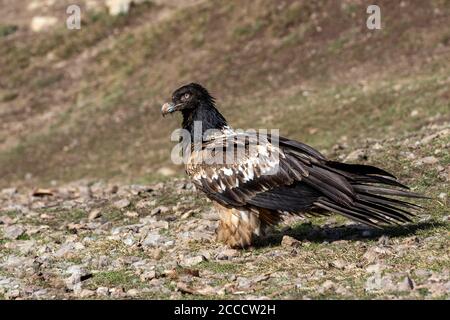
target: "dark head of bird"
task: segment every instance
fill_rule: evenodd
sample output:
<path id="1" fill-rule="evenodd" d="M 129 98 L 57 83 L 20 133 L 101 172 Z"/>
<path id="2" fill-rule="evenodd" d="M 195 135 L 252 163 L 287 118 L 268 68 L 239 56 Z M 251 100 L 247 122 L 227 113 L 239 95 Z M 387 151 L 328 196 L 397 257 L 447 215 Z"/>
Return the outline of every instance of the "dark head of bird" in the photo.
<path id="1" fill-rule="evenodd" d="M 193 134 L 194 126 L 194 122 L 199 121 L 202 125 L 202 133 L 210 129 L 217 129 L 219 130 L 227 126 L 226 120 L 215 107 L 215 100 L 204 87 L 196 83 L 190 83 L 175 90 L 172 95 L 172 101 L 165 103 L 162 107 L 161 112 L 164 117 L 167 114 L 179 111 L 182 113 L 183 117 L 182 127 Z"/>

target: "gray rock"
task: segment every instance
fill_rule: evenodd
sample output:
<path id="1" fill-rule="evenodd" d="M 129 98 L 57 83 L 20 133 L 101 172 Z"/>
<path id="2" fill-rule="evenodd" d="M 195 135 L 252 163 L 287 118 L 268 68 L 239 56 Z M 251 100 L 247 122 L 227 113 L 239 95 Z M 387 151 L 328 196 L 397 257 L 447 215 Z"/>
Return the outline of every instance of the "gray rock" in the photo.
<path id="1" fill-rule="evenodd" d="M 412 280 L 411 280 L 409 276 L 406 276 L 402 281 L 397 284 L 397 290 L 400 291 L 409 291 L 413 289 L 414 288 L 414 284 Z"/>
<path id="2" fill-rule="evenodd" d="M 25 233 L 25 229 L 23 226 L 19 225 L 11 225 L 4 228 L 4 236 L 5 238 L 14 240 L 18 238 Z"/>
<path id="3" fill-rule="evenodd" d="M 301 242 L 298 240 L 290 236 L 286 235 L 284 235 L 282 239 L 281 244 L 284 247 L 297 247 L 301 246 Z"/>
<path id="4" fill-rule="evenodd" d="M 154 208 L 151 212 L 150 214 L 152 215 L 163 214 L 169 211 L 170 209 L 168 207 L 164 206 L 161 206 Z"/>
<path id="5" fill-rule="evenodd" d="M 5 196 L 10 197 L 17 193 L 17 189 L 13 187 L 11 188 L 5 188 L 0 191 L 0 194 Z"/>
<path id="6" fill-rule="evenodd" d="M 80 242 L 74 242 L 76 243 L 71 242 L 67 242 L 63 244 L 62 244 L 60 248 L 54 253 L 54 256 L 58 258 L 63 257 L 70 253 L 74 251 L 80 250 L 85 248 L 83 244 Z"/>
<path id="7" fill-rule="evenodd" d="M 191 267 L 196 265 L 204 261 L 206 261 L 206 258 L 202 255 L 198 255 L 200 256 L 189 257 L 182 260 L 180 264 L 185 267 Z"/>
<path id="8" fill-rule="evenodd" d="M 129 206 L 132 203 L 127 199 L 122 199 L 117 201 L 113 204 L 116 208 L 120 209 L 123 209 Z"/>
<path id="9" fill-rule="evenodd" d="M 36 247 L 36 241 L 34 240 L 25 240 L 27 241 L 23 241 L 17 244 L 18 250 L 19 248 L 20 253 L 26 255 L 36 251 L 35 245 Z"/>
<path id="10" fill-rule="evenodd" d="M 5 298 L 8 299 L 15 299 L 19 297 L 20 297 L 20 291 L 18 289 L 14 289 L 10 291 L 9 291 L 5 294 Z"/>
<path id="11" fill-rule="evenodd" d="M 152 280 L 153 279 L 157 277 L 155 276 L 157 276 L 155 271 L 153 270 L 149 270 L 151 271 L 145 271 L 140 277 L 141 281 L 145 282 L 146 281 Z"/>
<path id="12" fill-rule="evenodd" d="M 92 275 L 84 266 L 78 265 L 71 265 L 65 272 L 71 275 L 64 281 L 68 289 L 74 290 L 75 292 L 76 285 L 85 280 L 89 279 Z"/>
<path id="13" fill-rule="evenodd" d="M 428 270 L 422 269 L 418 269 L 414 271 L 414 273 L 417 277 L 422 278 L 427 278 L 431 276 L 432 274 L 432 272 Z"/>
<path id="14" fill-rule="evenodd" d="M 219 260 L 230 260 L 234 257 L 235 257 L 239 256 L 239 252 L 237 250 L 233 249 L 225 249 L 218 254 L 216 258 Z"/>
<path id="15" fill-rule="evenodd" d="M 101 210 L 99 209 L 96 209 L 92 210 L 89 214 L 88 219 L 92 221 L 93 220 L 100 217 L 101 215 Z"/>
<path id="16" fill-rule="evenodd" d="M 8 269 L 21 268 L 26 268 L 32 266 L 34 261 L 32 258 L 22 257 L 11 255 L 10 257 L 9 255 L 5 262 L 0 264 L 0 266 L 1 266 Z"/>
<path id="17" fill-rule="evenodd" d="M 96 294 L 100 296 L 108 296 L 109 294 L 109 288 L 105 287 L 98 287 L 96 290 Z"/>
<path id="18" fill-rule="evenodd" d="M 368 266 L 367 266 L 365 270 L 369 273 L 374 273 L 379 274 L 385 267 L 384 265 L 377 263 L 376 264 L 372 264 Z"/>
<path id="19" fill-rule="evenodd" d="M 142 246 L 145 247 L 156 247 L 162 243 L 162 237 L 160 234 L 156 233 L 148 233 L 144 240 L 142 242 Z"/>
<path id="20" fill-rule="evenodd" d="M 391 290 L 396 287 L 395 286 L 390 275 L 382 276 L 382 274 L 380 273 L 375 273 L 374 275 L 369 277 L 366 281 L 365 286 L 365 290 L 369 292 L 378 291 L 387 291 Z"/>
<path id="21" fill-rule="evenodd" d="M 80 297 L 81 298 L 86 298 L 91 297 L 95 295 L 95 292 L 92 290 L 87 289 L 83 289 L 81 290 L 77 292 L 76 291 L 76 296 Z"/>
<path id="22" fill-rule="evenodd" d="M 432 165 L 438 163 L 439 160 L 436 157 L 432 156 L 427 156 L 429 157 L 425 157 L 418 160 L 413 164 L 416 166 L 420 166 L 425 164 L 428 165 Z"/>
<path id="23" fill-rule="evenodd" d="M 349 154 L 347 156 L 344 160 L 346 162 L 354 162 L 364 160 L 368 159 L 367 158 L 367 151 L 363 149 L 358 149 L 353 151 Z"/>
<path id="24" fill-rule="evenodd" d="M 128 290 L 126 294 L 129 296 L 134 297 L 136 297 L 139 293 L 140 292 L 136 289 L 131 289 L 129 290 Z"/>

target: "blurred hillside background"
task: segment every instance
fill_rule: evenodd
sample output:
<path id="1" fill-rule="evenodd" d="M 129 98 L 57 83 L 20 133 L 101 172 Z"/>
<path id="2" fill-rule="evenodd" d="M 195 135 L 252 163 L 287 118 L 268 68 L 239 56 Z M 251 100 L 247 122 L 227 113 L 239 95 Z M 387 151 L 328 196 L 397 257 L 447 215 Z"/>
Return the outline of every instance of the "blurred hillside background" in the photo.
<path id="1" fill-rule="evenodd" d="M 177 116 L 161 121 L 160 108 L 176 87 L 191 81 L 199 82 L 206 86 L 218 100 L 219 108 L 235 128 L 280 128 L 283 135 L 309 143 L 327 154 L 337 148 L 351 148 L 354 142 L 369 138 L 382 139 L 405 135 L 428 125 L 441 124 L 450 120 L 450 0 L 412 1 L 375 1 L 381 8 L 381 30 L 369 30 L 366 25 L 368 1 L 353 0 L 337 1 L 128 1 L 0 0 L 0 186 L 47 185 L 88 178 L 133 182 L 144 182 L 182 173 L 183 168 L 170 163 L 170 134 L 181 122 Z M 68 30 L 66 8 L 75 2 L 81 6 L 81 30 Z"/>

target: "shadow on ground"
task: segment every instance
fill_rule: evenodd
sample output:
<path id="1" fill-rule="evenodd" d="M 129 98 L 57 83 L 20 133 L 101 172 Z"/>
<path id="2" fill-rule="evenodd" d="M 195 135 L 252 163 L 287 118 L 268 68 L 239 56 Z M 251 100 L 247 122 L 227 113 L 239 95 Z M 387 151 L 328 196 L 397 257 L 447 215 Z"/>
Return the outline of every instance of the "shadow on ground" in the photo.
<path id="1" fill-rule="evenodd" d="M 399 226 L 388 226 L 382 229 L 375 229 L 361 225 L 349 226 L 326 226 L 314 225 L 310 222 L 301 224 L 287 230 L 276 230 L 256 242 L 256 247 L 260 247 L 280 245 L 284 235 L 290 236 L 300 241 L 307 241 L 321 243 L 325 241 L 330 242 L 341 240 L 354 240 L 365 241 L 379 238 L 384 235 L 392 238 L 397 237 L 401 237 L 413 235 L 418 231 L 442 227 L 444 223 L 437 221 L 429 221 Z"/>

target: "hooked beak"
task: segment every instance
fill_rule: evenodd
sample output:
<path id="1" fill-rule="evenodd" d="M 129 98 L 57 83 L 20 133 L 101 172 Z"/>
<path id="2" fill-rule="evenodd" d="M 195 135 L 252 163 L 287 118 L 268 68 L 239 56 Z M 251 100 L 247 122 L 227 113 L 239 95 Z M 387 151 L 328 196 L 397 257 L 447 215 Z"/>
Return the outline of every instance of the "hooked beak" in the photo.
<path id="1" fill-rule="evenodd" d="M 175 107 L 177 107 L 173 104 L 175 103 L 169 102 L 168 103 L 164 103 L 161 109 L 161 112 L 164 118 L 165 114 L 166 115 L 175 111 Z"/>

